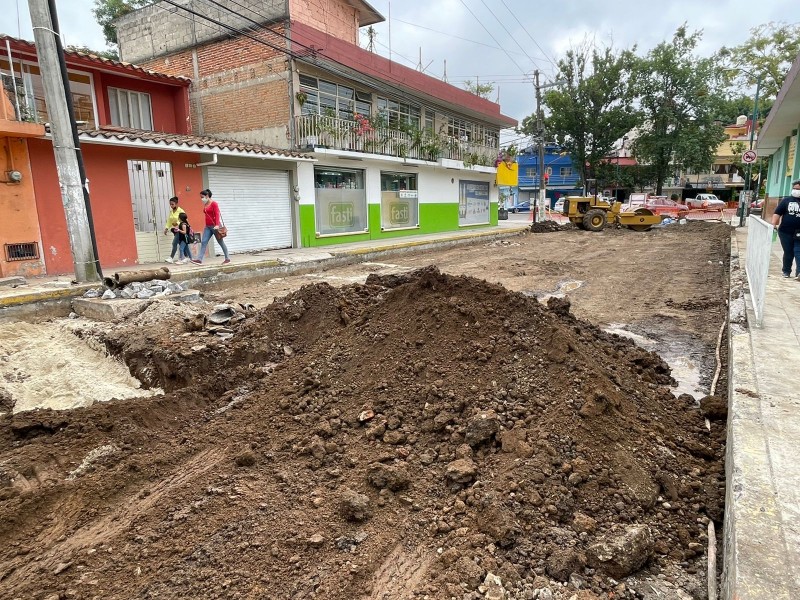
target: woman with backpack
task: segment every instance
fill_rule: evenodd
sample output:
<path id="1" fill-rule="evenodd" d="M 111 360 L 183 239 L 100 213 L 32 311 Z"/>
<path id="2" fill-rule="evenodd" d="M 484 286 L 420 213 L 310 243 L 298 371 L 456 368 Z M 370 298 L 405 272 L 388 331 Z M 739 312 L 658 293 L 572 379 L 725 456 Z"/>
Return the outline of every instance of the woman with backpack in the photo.
<path id="1" fill-rule="evenodd" d="M 227 230 L 224 226 L 221 215 L 218 203 L 212 200 L 212 193 L 208 188 L 200 192 L 205 217 L 205 227 L 202 234 L 200 251 L 198 259 L 191 259 L 194 264 L 201 264 L 209 241 L 213 235 L 224 254 L 223 265 L 230 263 L 229 253 L 224 240 Z"/>
<path id="2" fill-rule="evenodd" d="M 189 223 L 186 213 L 180 213 L 179 215 L 178 232 L 180 249 L 179 257 L 185 257 L 176 261 L 175 264 L 185 264 L 191 261 L 192 257 L 190 249 L 190 245 L 194 240 L 194 233 Z"/>

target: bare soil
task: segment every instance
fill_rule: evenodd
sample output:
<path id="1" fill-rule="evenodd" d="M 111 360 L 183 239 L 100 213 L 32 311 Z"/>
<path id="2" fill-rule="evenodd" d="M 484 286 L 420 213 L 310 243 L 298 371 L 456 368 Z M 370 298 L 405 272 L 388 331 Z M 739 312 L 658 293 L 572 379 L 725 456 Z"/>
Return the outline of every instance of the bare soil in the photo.
<path id="1" fill-rule="evenodd" d="M 323 275 L 340 286 L 317 282 L 283 296 L 300 281 L 255 282 L 216 294 L 259 308 L 242 311 L 227 341 L 168 315 L 164 303 L 117 327 L 88 327 L 79 333 L 104 343 L 145 386 L 165 389 L 166 396 L 108 402 L 74 410 L 26 412 L 0 417 L 0 598 L 68 598 L 484 598 L 479 588 L 489 573 L 498 575 L 509 598 L 595 598 L 648 598 L 649 589 L 670 589 L 674 598 L 701 597 L 708 519 L 721 525 L 724 493 L 724 422 L 714 419 L 710 431 L 694 398 L 673 395 L 671 370 L 661 357 L 582 319 L 644 332 L 662 346 L 679 337 L 700 356 L 713 353 L 702 374 L 710 379 L 714 347 L 726 305 L 729 232 L 725 226 L 701 224 L 646 233 L 609 231 L 599 235 L 569 231 L 522 235 L 502 243 L 392 259 L 393 265 L 352 267 Z M 598 558 L 597 541 L 618 542 L 633 530 L 644 534 L 619 564 Z M 352 285 L 365 269 L 384 272 Z M 532 293 L 556 293 L 544 307 Z"/>

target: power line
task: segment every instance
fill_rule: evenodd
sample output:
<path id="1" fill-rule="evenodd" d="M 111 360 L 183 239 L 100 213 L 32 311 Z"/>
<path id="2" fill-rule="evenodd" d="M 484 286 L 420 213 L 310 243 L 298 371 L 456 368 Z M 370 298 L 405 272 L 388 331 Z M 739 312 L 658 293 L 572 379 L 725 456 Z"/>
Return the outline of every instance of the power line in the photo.
<path id="1" fill-rule="evenodd" d="M 515 13 L 511 10 L 504 0 L 500 0 L 503 5 L 509 12 L 516 21 L 531 40 L 536 46 L 544 55 L 547 60 L 551 63 L 558 73 L 559 68 L 555 61 L 551 58 L 533 37 L 527 29 L 517 17 Z"/>
<path id="2" fill-rule="evenodd" d="M 509 54 L 507 50 L 504 49 L 500 43 L 492 34 L 486 27 L 480 19 L 478 19 L 474 12 L 471 10 L 464 0 L 460 0 L 461 3 L 486 32 L 495 42 L 503 51 L 506 55 L 524 75 L 526 74 L 518 64 L 514 60 Z"/>
<path id="3" fill-rule="evenodd" d="M 520 49 L 523 53 L 528 59 L 537 69 L 540 68 L 539 64 L 532 58 L 529 56 L 525 50 L 519 43 L 513 35 L 505 26 L 499 18 L 488 6 L 484 0 L 480 0 L 484 7 L 488 10 L 503 29 Z"/>
<path id="4" fill-rule="evenodd" d="M 453 38 L 496 50 L 504 51 L 503 48 L 475 40 L 470 39 L 455 35 L 428 27 L 400 19 L 393 18 L 393 21 L 399 22 L 410 26 Z M 519 55 L 521 53 L 509 52 L 511 54 Z"/>

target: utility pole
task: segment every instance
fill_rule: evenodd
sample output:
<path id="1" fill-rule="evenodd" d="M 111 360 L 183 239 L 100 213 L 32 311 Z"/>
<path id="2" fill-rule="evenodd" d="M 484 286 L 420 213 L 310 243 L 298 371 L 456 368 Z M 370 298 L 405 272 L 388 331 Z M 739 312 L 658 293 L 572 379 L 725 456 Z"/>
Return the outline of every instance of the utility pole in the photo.
<path id="1" fill-rule="evenodd" d="M 85 177 L 82 173 L 78 153 L 77 131 L 72 106 L 67 101 L 69 91 L 65 67 L 59 57 L 60 42 L 53 0 L 48 6 L 48 0 L 29 0 L 29 8 L 48 113 L 54 152 L 76 278 L 77 282 L 93 282 L 102 279 L 94 246 L 86 200 Z"/>
<path id="2" fill-rule="evenodd" d="M 538 141 L 538 175 L 539 187 L 538 196 L 533 213 L 533 222 L 543 219 L 544 206 L 546 195 L 544 179 L 545 174 L 544 157 L 544 130 L 543 117 L 541 105 L 541 97 L 540 74 L 538 70 L 534 70 L 536 108 L 536 130 Z"/>
<path id="3" fill-rule="evenodd" d="M 738 212 L 739 218 L 739 227 L 744 226 L 744 220 L 749 212 L 750 192 L 750 188 L 752 181 L 752 163 L 748 163 L 747 168 L 747 172 L 744 191 L 740 196 L 740 203 Z M 755 130 L 757 125 L 759 96 L 762 77 L 758 75 L 755 95 L 754 106 L 750 128 L 749 139 L 749 150 L 753 149 Z M 756 189 L 756 200 L 757 194 L 760 188 Z"/>

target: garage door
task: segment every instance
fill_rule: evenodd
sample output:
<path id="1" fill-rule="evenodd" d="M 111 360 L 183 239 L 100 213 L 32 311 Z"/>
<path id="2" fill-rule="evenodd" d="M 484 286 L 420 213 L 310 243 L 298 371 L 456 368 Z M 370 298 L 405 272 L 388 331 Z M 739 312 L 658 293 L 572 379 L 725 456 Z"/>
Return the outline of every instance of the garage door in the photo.
<path id="1" fill-rule="evenodd" d="M 223 219 L 230 232 L 225 241 L 229 251 L 233 253 L 292 247 L 291 203 L 289 193 L 289 181 L 288 172 L 242 168 L 208 167 L 209 188 L 220 207 Z"/>

